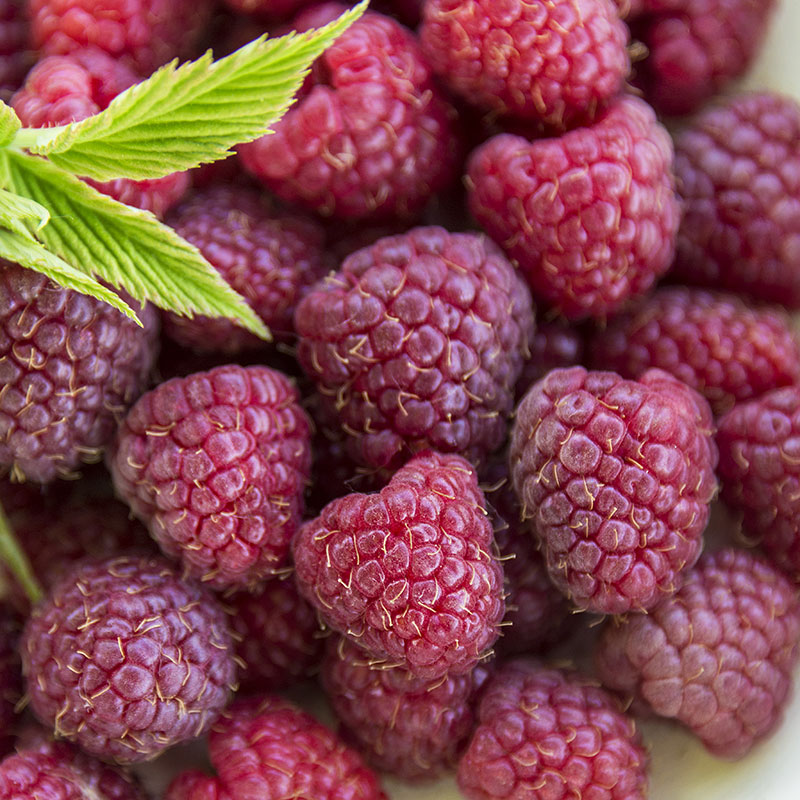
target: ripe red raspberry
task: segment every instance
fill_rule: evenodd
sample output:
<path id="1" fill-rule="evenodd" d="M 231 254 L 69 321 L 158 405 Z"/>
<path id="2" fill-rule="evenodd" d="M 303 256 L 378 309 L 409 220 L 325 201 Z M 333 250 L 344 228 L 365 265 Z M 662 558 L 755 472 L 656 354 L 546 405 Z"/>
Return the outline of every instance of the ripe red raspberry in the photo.
<path id="1" fill-rule="evenodd" d="M 109 465 L 117 492 L 146 525 L 165 553 L 179 559 L 187 572 L 217 588 L 248 585 L 275 573 L 288 557 L 289 543 L 302 516 L 304 484 L 310 473 L 309 421 L 299 405 L 297 391 L 286 376 L 267 367 L 229 365 L 167 381 L 139 399 L 121 425 Z"/>
<path id="2" fill-rule="evenodd" d="M 262 202 L 259 193 L 231 185 L 223 185 L 196 193 L 170 216 L 169 223 L 185 239 L 196 246 L 228 283 L 247 300 L 274 335 L 284 338 L 293 332 L 292 318 L 295 307 L 309 286 L 325 274 L 329 266 L 325 257 L 325 232 L 316 222 L 294 214 L 270 212 Z M 167 313 L 164 322 L 165 333 L 179 344 L 197 351 L 235 354 L 242 351 L 263 348 L 264 343 L 253 334 L 225 319 L 200 316 L 192 318 Z"/>
<path id="3" fill-rule="evenodd" d="M 552 321 L 537 321 L 537 328 L 529 348 L 531 354 L 524 365 L 516 386 L 516 395 L 519 400 L 534 383 L 542 378 L 553 369 L 582 364 L 584 357 L 584 335 L 580 328 L 570 324 L 565 319 L 556 319 Z"/>
<path id="4" fill-rule="evenodd" d="M 146 796 L 135 780 L 118 769 L 87 756 L 74 747 L 64 742 L 49 742 L 32 749 L 23 749 L 8 757 L 0 763 L 0 800 L 86 800 L 90 798 L 98 800 L 146 800 Z"/>
<path id="5" fill-rule="evenodd" d="M 632 615 L 608 623 L 597 645 L 596 660 L 601 679 L 610 688 L 635 695 L 657 714 L 684 723 L 716 756 L 734 759 L 743 757 L 756 743 L 770 734 L 778 724 L 789 693 L 793 670 L 798 658 L 797 642 L 800 635 L 800 613 L 796 593 L 789 581 L 767 562 L 747 552 L 730 549 L 704 556 L 687 576 L 682 588 L 647 615 Z"/>
<path id="6" fill-rule="evenodd" d="M 717 438 L 720 454 L 719 473 L 722 483 L 722 497 L 728 505 L 743 515 L 744 528 L 749 538 L 757 540 L 770 559 L 800 582 L 800 387 L 796 385 L 775 390 L 747 403 L 738 404 L 720 420 Z"/>
<path id="7" fill-rule="evenodd" d="M 20 630 L 20 621 L 10 607 L 3 603 L 0 607 L 0 758 L 10 751 L 14 742 L 14 731 L 16 720 L 16 707 L 23 695 L 21 669 L 18 651 L 18 641 Z M 0 788 L 0 799 L 3 792 Z M 0 776 L 3 771 L 0 766 Z"/>
<path id="8" fill-rule="evenodd" d="M 238 702 L 224 713 L 209 735 L 209 754 L 218 777 L 210 777 L 195 771 L 184 773 L 176 778 L 167 791 L 165 800 L 248 800 L 256 797 L 260 800 L 283 800 L 287 798 L 307 798 L 315 800 L 386 800 L 377 777 L 363 762 L 358 754 L 339 740 L 332 732 L 309 715 L 277 697 L 267 697 L 259 704 L 252 701 Z"/>
<path id="9" fill-rule="evenodd" d="M 330 640 L 323 665 L 322 680 L 328 697 L 349 741 L 353 742 L 375 768 L 409 780 L 432 778 L 455 767 L 474 726 L 472 703 L 489 672 L 481 665 L 469 673 L 430 680 L 416 678 L 404 669 L 377 665 L 359 648 L 338 637 Z"/>
<path id="10" fill-rule="evenodd" d="M 724 414 L 735 403 L 758 396 L 774 388 L 800 380 L 800 347 L 786 315 L 780 309 L 750 308 L 738 297 L 688 288 L 661 288 L 633 311 L 615 318 L 605 330 L 598 331 L 592 338 L 592 363 L 599 368 L 613 370 L 628 378 L 636 378 L 651 367 L 657 367 L 670 373 L 703 395 L 716 415 Z"/>
<path id="11" fill-rule="evenodd" d="M 224 0 L 227 7 L 237 14 L 245 14 L 269 21 L 290 17 L 305 7 L 314 4 L 314 0 Z"/>
<path id="12" fill-rule="evenodd" d="M 139 78 L 132 70 L 99 50 L 93 49 L 73 53 L 67 56 L 53 56 L 40 60 L 28 75 L 23 86 L 12 98 L 12 104 L 23 125 L 31 127 L 48 127 L 82 120 L 105 109 L 116 96 L 137 82 Z M 189 187 L 190 179 L 187 173 L 177 172 L 159 179 L 140 181 L 119 179 L 103 183 L 87 179 L 88 183 L 104 193 L 126 204 L 151 211 L 160 217 L 177 202 Z"/>
<path id="13" fill-rule="evenodd" d="M 580 608 L 605 613 L 647 610 L 681 585 L 683 571 L 696 562 L 716 485 L 714 473 L 718 455 L 711 436 L 712 423 L 709 405 L 691 389 L 661 370 L 648 370 L 638 381 L 626 380 L 612 372 L 588 372 L 582 367 L 556 370 L 533 386 L 520 404 L 512 431 L 510 456 L 511 474 L 525 514 L 533 520 L 535 532 L 541 541 L 551 579 Z"/>
<path id="14" fill-rule="evenodd" d="M 611 0 L 556 0 L 546 3 L 497 2 L 493 0 L 427 0 L 423 8 L 420 42 L 434 69 L 446 85 L 463 98 L 486 110 L 526 120 L 539 121 L 559 129 L 591 120 L 597 110 L 619 94 L 630 67 L 627 49 L 628 31 Z"/>
<path id="15" fill-rule="evenodd" d="M 0 92 L 5 100 L 8 100 L 7 93 L 14 91 L 21 85 L 29 68 L 34 60 L 34 54 L 32 50 L 28 9 L 27 3 L 22 0 L 0 0 Z"/>
<path id="16" fill-rule="evenodd" d="M 679 282 L 722 288 L 762 300 L 800 309 L 800 166 L 800 106 L 793 99 L 770 93 L 738 95 L 702 114 L 676 138 L 676 173 L 685 211 L 678 238 L 676 260 L 672 273 Z"/>
<path id="17" fill-rule="evenodd" d="M 214 3 L 209 0 L 78 0 L 29 0 L 35 46 L 46 55 L 72 54 L 86 48 L 97 47 L 143 75 L 148 75 L 159 66 L 176 57 L 185 58 L 190 57 L 211 16 Z"/>
<path id="18" fill-rule="evenodd" d="M 400 464 L 412 453 L 430 446 L 443 452 L 457 452 L 477 461 L 503 443 L 513 402 L 513 392 L 534 326 L 530 295 L 512 266 L 486 237 L 474 233 L 452 234 L 439 227 L 422 227 L 403 235 L 388 237 L 345 258 L 340 270 L 305 296 L 296 310 L 295 326 L 299 336 L 298 361 L 316 383 L 324 404 L 337 413 L 342 427 L 350 436 L 350 453 L 357 462 L 372 468 Z"/>
<path id="19" fill-rule="evenodd" d="M 47 482 L 74 471 L 82 462 L 94 461 L 113 435 L 116 421 L 145 388 L 157 351 L 158 317 L 150 305 L 139 311 L 143 328 L 104 302 L 55 285 L 42 274 L 0 260 L 0 439 L 0 472 L 10 471 L 13 478 Z"/>
<path id="20" fill-rule="evenodd" d="M 460 152 L 454 131 L 451 110 L 437 88 L 413 34 L 397 22 L 378 13 L 368 12 L 333 43 L 315 64 L 311 76 L 298 100 L 273 128 L 274 133 L 239 148 L 244 166 L 282 199 L 343 219 L 384 218 L 414 214 L 453 177 Z M 326 24 L 345 8 L 337 3 L 328 3 L 298 16 L 291 26 L 300 31 Z"/>
<path id="21" fill-rule="evenodd" d="M 688 114 L 722 91 L 735 79 L 746 73 L 760 50 L 776 4 L 776 0 L 641 0 L 631 8 L 629 20 L 634 34 L 647 47 L 648 57 L 637 65 L 637 73 L 648 100 L 663 114 Z M 617 0 L 617 4 L 625 4 L 626 0 Z"/>
<path id="22" fill-rule="evenodd" d="M 233 649 L 224 612 L 210 593 L 194 584 L 183 581 L 167 562 L 159 558 L 120 557 L 78 564 L 54 586 L 49 597 L 35 608 L 22 636 L 21 654 L 32 708 L 42 722 L 52 727 L 56 735 L 74 742 L 90 754 L 124 764 L 150 759 L 174 744 L 202 735 L 227 703 L 235 676 Z"/>
<path id="23" fill-rule="evenodd" d="M 293 544 L 297 580 L 304 595 L 314 605 L 327 625 L 356 643 L 378 662 L 406 668 L 417 678 L 428 679 L 470 671 L 495 643 L 504 611 L 502 569 L 493 555 L 494 538 L 474 469 L 462 457 L 428 452 L 418 455 L 397 471 L 387 486 L 375 495 L 352 494 L 327 504 L 319 517 L 303 526 Z"/>
<path id="24" fill-rule="evenodd" d="M 609 800 L 644 800 L 647 796 L 647 756 L 633 722 L 610 695 L 583 677 L 540 667 L 534 663 L 518 660 L 508 664 L 497 673 L 488 685 L 479 707 L 479 724 L 458 769 L 458 786 L 469 800 L 528 800 L 534 797 L 562 800 L 569 798 L 603 798 Z"/>
<path id="25" fill-rule="evenodd" d="M 241 660 L 239 682 L 243 691 L 250 692 L 279 691 L 316 674 L 323 655 L 324 645 L 316 612 L 302 597 L 293 577 L 269 580 L 256 592 L 238 592 L 224 598 L 236 644 L 237 654 Z"/>
<path id="26" fill-rule="evenodd" d="M 535 295 L 568 318 L 603 317 L 619 309 L 631 297 L 645 293 L 671 265 L 679 219 L 679 207 L 672 172 L 673 149 L 669 135 L 657 121 L 651 108 L 639 99 L 627 95 L 611 105 L 590 127 L 573 130 L 558 138 L 529 141 L 517 135 L 499 134 L 473 151 L 468 164 L 469 205 L 476 219 L 522 268 Z"/>

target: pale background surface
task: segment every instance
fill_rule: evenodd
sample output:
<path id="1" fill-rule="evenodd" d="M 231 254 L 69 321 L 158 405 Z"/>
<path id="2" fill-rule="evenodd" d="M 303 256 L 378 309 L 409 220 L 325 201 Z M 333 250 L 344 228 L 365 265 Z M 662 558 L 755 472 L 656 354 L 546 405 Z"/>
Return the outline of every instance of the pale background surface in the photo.
<path id="1" fill-rule="evenodd" d="M 651 800 L 800 800 L 800 691 L 798 691 L 779 732 L 741 762 L 731 764 L 713 759 L 695 740 L 670 724 L 648 723 L 642 726 L 652 759 Z M 770 87 L 800 96 L 800 0 L 780 0 L 780 8 L 761 59 L 747 79 L 747 85 L 755 88 Z M 420 787 L 411 787 L 386 779 L 385 787 L 391 800 L 460 800 L 461 796 L 452 780 L 446 780 Z M 194 766 L 192 755 L 196 747 L 170 754 L 169 762 L 146 765 L 138 769 L 140 775 L 159 798 L 169 777 L 182 767 Z M 731 527 L 726 519 L 718 518 L 718 529 Z M 719 530 L 719 534 L 724 537 L 727 531 Z"/>

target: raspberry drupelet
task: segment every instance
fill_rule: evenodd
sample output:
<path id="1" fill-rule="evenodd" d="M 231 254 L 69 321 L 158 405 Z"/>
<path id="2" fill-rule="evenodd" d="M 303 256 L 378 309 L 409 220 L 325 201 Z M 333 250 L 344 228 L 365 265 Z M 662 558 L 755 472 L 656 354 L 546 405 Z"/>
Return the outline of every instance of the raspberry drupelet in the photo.
<path id="1" fill-rule="evenodd" d="M 426 448 L 459 453 L 477 463 L 503 443 L 514 401 L 513 392 L 535 327 L 530 294 L 514 268 L 487 237 L 472 233 L 450 233 L 439 227 L 421 227 L 402 235 L 388 237 L 347 257 L 338 271 L 312 290 L 299 304 L 294 321 L 299 338 L 298 360 L 349 437 L 349 453 L 357 463 L 374 468 L 398 466 L 413 453 Z"/>
<path id="2" fill-rule="evenodd" d="M 166 381 L 140 398 L 122 422 L 109 463 L 117 493 L 146 525 L 165 553 L 179 559 L 187 572 L 215 588 L 244 587 L 274 574 L 286 563 L 291 539 L 303 513 L 303 491 L 310 472 L 310 424 L 291 381 L 281 373 L 266 367 L 228 365 Z"/>
<path id="3" fill-rule="evenodd" d="M 465 100 L 485 110 L 526 120 L 537 121 L 556 129 L 590 121 L 596 112 L 620 92 L 630 67 L 627 49 L 628 31 L 611 0 L 556 0 L 546 3 L 498 3 L 494 0 L 427 0 L 423 8 L 420 42 L 434 69 L 444 83 Z"/>
<path id="4" fill-rule="evenodd" d="M 797 662 L 800 631 L 800 610 L 795 589 L 783 575 L 762 558 L 743 551 L 729 549 L 704 556 L 687 576 L 681 589 L 646 615 L 632 615 L 608 622 L 596 647 L 596 664 L 601 679 L 607 687 L 634 696 L 656 714 L 679 721 L 690 730 L 719 758 L 740 759 L 778 726 L 790 691 L 793 670 Z"/>
<path id="5" fill-rule="evenodd" d="M 297 580 L 305 597 L 315 606 L 324 622 L 367 652 L 376 665 L 404 667 L 416 678 L 430 679 L 469 672 L 487 654 L 497 638 L 504 611 L 502 568 L 494 556 L 493 532 L 473 467 L 461 457 L 428 452 L 418 455 L 396 472 L 387 486 L 376 494 L 351 494 L 327 504 L 318 518 L 303 525 L 293 544 Z"/>
<path id="6" fill-rule="evenodd" d="M 553 369 L 584 364 L 585 348 L 584 333 L 581 328 L 570 324 L 564 319 L 557 318 L 551 321 L 538 320 L 534 337 L 529 347 L 530 355 L 525 362 L 520 376 L 517 382 L 516 395 L 520 400 L 531 385 L 542 378 Z"/>
<path id="7" fill-rule="evenodd" d="M 649 370 L 636 382 L 610 372 L 589 372 L 581 367 L 553 371 L 530 389 L 518 408 L 511 436 L 510 469 L 516 492 L 542 546 L 551 579 L 579 609 L 615 614 L 633 610 L 648 610 L 680 586 L 683 574 L 698 558 L 716 484 L 717 451 L 713 441 L 711 412 L 704 398 L 662 370 Z"/>
<path id="8" fill-rule="evenodd" d="M 284 200 L 341 219 L 386 219 L 417 214 L 428 200 L 455 177 L 460 148 L 453 126 L 452 111 L 438 90 L 413 34 L 394 19 L 369 11 L 338 38 L 317 61 L 298 100 L 273 127 L 274 133 L 238 148 L 245 168 Z M 301 14 L 291 26 L 300 31 L 328 23 L 345 8 L 337 3 L 328 3 Z"/>
<path id="9" fill-rule="evenodd" d="M 79 563 L 54 586 L 49 596 L 35 608 L 25 627 L 21 647 L 23 667 L 33 712 L 59 736 L 75 743 L 87 753 L 122 764 L 150 759 L 177 743 L 202 735 L 228 702 L 235 678 L 233 647 L 223 609 L 208 591 L 182 579 L 169 563 L 160 558 L 120 557 Z"/>
<path id="10" fill-rule="evenodd" d="M 28 8 L 28 3 L 23 0 L 0 0 L 0 93 L 7 102 L 9 93 L 19 88 L 35 58 L 32 47 Z"/>
<path id="11" fill-rule="evenodd" d="M 356 751 L 347 746 L 331 731 L 312 717 L 281 698 L 269 696 L 260 701 L 250 700 L 237 702 L 222 715 L 208 737 L 210 759 L 217 775 L 212 777 L 193 770 L 176 777 L 166 792 L 165 800 L 283 800 L 287 798 L 312 798 L 316 800 L 387 800 L 377 777 L 364 763 Z"/>
<path id="12" fill-rule="evenodd" d="M 559 137 L 531 141 L 510 133 L 496 135 L 473 151 L 468 161 L 467 184 L 471 212 L 492 238 L 516 261 L 530 284 L 535 298 L 569 319 L 602 318 L 621 309 L 630 298 L 644 294 L 666 272 L 672 261 L 680 214 L 672 169 L 673 155 L 672 141 L 647 104 L 632 96 L 622 96 L 601 113 L 591 126 L 572 130 Z"/>
<path id="13" fill-rule="evenodd" d="M 647 755 L 632 719 L 626 716 L 616 699 L 585 677 L 542 667 L 533 662 L 518 660 L 504 665 L 489 682 L 479 706 L 479 724 L 458 768 L 458 786 L 468 800 L 511 800 L 587 798 L 610 800 L 645 800 L 648 796 Z"/>

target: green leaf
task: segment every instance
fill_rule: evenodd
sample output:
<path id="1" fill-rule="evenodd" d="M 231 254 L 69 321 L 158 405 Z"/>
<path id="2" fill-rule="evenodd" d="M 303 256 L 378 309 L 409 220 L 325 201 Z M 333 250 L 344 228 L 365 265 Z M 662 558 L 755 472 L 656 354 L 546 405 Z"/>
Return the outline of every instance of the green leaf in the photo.
<path id="1" fill-rule="evenodd" d="M 71 266 L 56 255 L 50 252 L 42 244 L 13 231 L 0 228 L 0 257 L 41 273 L 60 285 L 106 302 L 128 316 L 139 322 L 134 311 L 112 290 L 104 286 L 92 277 Z"/>
<path id="2" fill-rule="evenodd" d="M 233 291 L 197 249 L 184 240 L 171 228 L 161 223 L 150 213 L 124 205 L 102 194 L 79 179 L 65 172 L 44 159 L 11 150 L 0 151 L 0 171 L 5 171 L 10 189 L 43 205 L 50 213 L 50 222 L 38 233 L 46 248 L 88 275 L 95 275 L 111 285 L 123 288 L 134 298 L 185 315 L 201 314 L 214 317 L 228 317 L 265 340 L 270 338 L 269 332 L 247 303 Z"/>
<path id="3" fill-rule="evenodd" d="M 12 231 L 35 242 L 37 232 L 49 221 L 49 212 L 41 205 L 27 198 L 17 195 L 0 188 L 0 225 Z"/>
<path id="4" fill-rule="evenodd" d="M 291 103 L 312 63 L 348 26 L 362 15 L 368 5 L 365 0 L 325 27 L 300 34 L 294 33 L 275 39 L 259 38 L 226 57 L 213 63 L 211 53 L 178 67 L 173 61 L 146 80 L 116 97 L 105 111 L 57 131 L 34 132 L 24 129 L 15 144 L 27 147 L 73 173 L 102 181 L 118 178 L 150 179 L 228 157 L 233 146 L 263 136 Z"/>
<path id="5" fill-rule="evenodd" d="M 0 101 L 0 146 L 5 146 L 11 142 L 21 126 L 21 124 L 14 110 L 4 102 Z"/>

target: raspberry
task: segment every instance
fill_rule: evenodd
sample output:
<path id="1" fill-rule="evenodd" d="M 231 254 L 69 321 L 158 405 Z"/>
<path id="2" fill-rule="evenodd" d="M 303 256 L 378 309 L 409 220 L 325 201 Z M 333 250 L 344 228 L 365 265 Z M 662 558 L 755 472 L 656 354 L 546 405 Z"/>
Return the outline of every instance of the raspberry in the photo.
<path id="1" fill-rule="evenodd" d="M 376 768 L 410 780 L 434 777 L 454 767 L 475 725 L 470 703 L 488 673 L 480 666 L 470 673 L 429 680 L 416 678 L 404 669 L 375 666 L 363 651 L 341 638 L 330 640 L 323 666 L 323 684 L 335 712 L 344 725 L 347 736 Z"/>
<path id="2" fill-rule="evenodd" d="M 693 391 L 660 369 L 649 370 L 637 381 L 625 380 L 612 372 L 588 372 L 582 367 L 555 370 L 529 390 L 518 409 L 511 437 L 510 462 L 514 486 L 542 544 L 551 579 L 579 608 L 604 613 L 647 610 L 680 586 L 683 571 L 697 561 L 715 489 L 716 449 L 711 436 L 712 424 L 709 405 Z"/>
<path id="3" fill-rule="evenodd" d="M 22 0 L 0 0 L 0 92 L 5 100 L 9 99 L 6 94 L 19 88 L 24 80 L 26 74 L 34 59 L 31 45 L 27 3 Z"/>
<path id="4" fill-rule="evenodd" d="M 363 648 L 375 661 L 408 669 L 416 678 L 427 679 L 469 672 L 495 642 L 504 610 L 501 567 L 492 554 L 495 543 L 474 469 L 462 457 L 428 452 L 415 457 L 395 473 L 388 485 L 377 494 L 352 494 L 329 503 L 317 518 L 303 526 L 293 544 L 297 580 L 304 595 L 317 609 L 325 623 Z"/>
<path id="5" fill-rule="evenodd" d="M 217 588 L 244 586 L 271 575 L 286 562 L 290 542 L 303 512 L 302 492 L 310 471 L 309 421 L 298 404 L 297 392 L 288 378 L 268 367 L 230 365 L 167 381 L 139 399 L 121 425 L 110 464 L 116 491 L 145 523 L 166 554 L 180 559 L 185 571 Z"/>
<path id="6" fill-rule="evenodd" d="M 32 708 L 41 721 L 53 727 L 57 736 L 73 741 L 90 754 L 125 764 L 149 759 L 177 743 L 202 735 L 226 704 L 236 672 L 225 613 L 210 594 L 194 584 L 184 582 L 167 562 L 159 558 L 122 557 L 78 564 L 55 585 L 49 597 L 35 608 L 24 630 L 21 653 Z"/>
<path id="7" fill-rule="evenodd" d="M 165 800 L 246 800 L 257 797 L 261 800 L 283 800 L 287 798 L 307 798 L 315 800 L 386 800 L 376 775 L 364 765 L 357 753 L 342 743 L 332 732 L 309 715 L 277 697 L 266 697 L 260 705 L 251 701 L 238 702 L 224 714 L 209 735 L 210 759 L 219 777 L 209 777 L 197 772 L 189 772 L 177 777 L 166 792 Z"/>
<path id="8" fill-rule="evenodd" d="M 605 330 L 593 337 L 592 361 L 597 367 L 616 371 L 625 377 L 636 378 L 650 367 L 657 367 L 670 373 L 703 395 L 718 416 L 728 410 L 735 404 L 800 379 L 800 345 L 790 327 L 788 317 L 779 309 L 751 309 L 737 297 L 688 288 L 661 288 L 632 312 L 615 318 Z"/>
<path id="9" fill-rule="evenodd" d="M 10 607 L 2 603 L 0 607 L 0 758 L 10 751 L 14 742 L 14 729 L 16 721 L 15 709 L 23 694 L 20 662 L 17 647 L 20 628 L 20 622 Z M 2 789 L 0 789 L 0 798 L 2 798 Z M 2 775 L 2 767 L 0 767 L 0 775 Z"/>
<path id="10" fill-rule="evenodd" d="M 250 15 L 269 21 L 289 17 L 306 7 L 314 4 L 314 0 L 225 0 L 225 4 L 235 13 Z"/>
<path id="11" fill-rule="evenodd" d="M 525 800 L 536 797 L 560 800 L 571 798 L 606 798 L 610 800 L 644 800 L 647 796 L 647 756 L 632 720 L 623 714 L 620 707 L 610 695 L 581 676 L 539 667 L 534 662 L 520 661 L 509 662 L 489 683 L 479 707 L 479 724 L 458 769 L 458 785 L 468 800 Z"/>
<path id="12" fill-rule="evenodd" d="M 388 237 L 345 258 L 340 270 L 310 292 L 298 306 L 294 322 L 299 335 L 298 360 L 316 385 L 331 413 L 337 412 L 342 427 L 350 436 L 350 452 L 355 461 L 371 468 L 398 465 L 412 453 L 430 446 L 443 452 L 457 452 L 477 461 L 502 444 L 513 403 L 513 392 L 534 327 L 529 292 L 511 265 L 491 242 L 477 233 L 452 234 L 439 227 L 423 227 L 400 236 Z"/>
<path id="13" fill-rule="evenodd" d="M 673 156 L 672 142 L 648 105 L 636 98 L 627 96 L 616 101 L 589 127 L 576 129 L 557 138 L 532 141 L 513 134 L 499 134 L 473 151 L 468 164 L 468 187 L 470 207 L 476 219 L 522 268 L 536 296 L 570 319 L 601 317 L 618 310 L 630 297 L 645 293 L 671 265 L 679 219 L 679 208 L 671 169 Z"/>
<path id="14" fill-rule="evenodd" d="M 546 3 L 497 2 L 493 0 L 426 0 L 420 32 L 420 42 L 435 71 L 452 90 L 466 100 L 486 110 L 527 120 L 537 120 L 557 129 L 591 120 L 598 107 L 603 107 L 619 93 L 630 67 L 626 46 L 629 33 L 610 0 L 556 0 Z"/>
<path id="15" fill-rule="evenodd" d="M 584 357 L 584 338 L 581 330 L 561 319 L 550 321 L 538 321 L 536 331 L 530 346 L 530 356 L 524 365 L 516 389 L 516 395 L 519 400 L 534 383 L 542 378 L 553 369 L 582 364 Z"/>
<path id="16" fill-rule="evenodd" d="M 717 441 L 720 453 L 719 474 L 722 481 L 722 497 L 728 505 L 743 515 L 747 535 L 758 541 L 770 558 L 796 580 L 800 581 L 800 455 L 800 386 L 796 385 L 771 391 L 760 398 L 737 405 L 720 420 Z"/>
<path id="17" fill-rule="evenodd" d="M 777 727 L 790 689 L 792 672 L 798 657 L 797 642 L 800 635 L 800 611 L 795 592 L 787 580 L 765 561 L 744 551 L 730 549 L 704 556 L 675 595 L 667 599 L 647 615 L 632 615 L 606 625 L 596 648 L 596 662 L 602 681 L 612 689 L 634 694 L 658 715 L 677 720 L 694 732 L 715 756 L 733 759 L 740 758 Z"/>
<path id="18" fill-rule="evenodd" d="M 312 75 L 299 99 L 273 128 L 274 133 L 238 148 L 245 167 L 282 199 L 342 219 L 383 218 L 414 214 L 454 176 L 459 152 L 450 109 L 439 92 L 413 35 L 395 20 L 369 11 L 334 42 L 314 65 Z M 326 24 L 345 8 L 337 3 L 328 3 L 298 16 L 291 27 L 300 31 Z"/>
<path id="19" fill-rule="evenodd" d="M 269 580 L 256 593 L 238 592 L 225 599 L 230 616 L 230 623 L 237 641 L 237 653 L 244 664 L 239 673 L 240 684 L 243 690 L 249 692 L 278 691 L 315 675 L 322 659 L 324 643 L 315 611 L 301 596 L 294 578 Z"/>
<path id="20" fill-rule="evenodd" d="M 158 67 L 175 57 L 184 58 L 190 57 L 211 16 L 214 3 L 209 0 L 78 0 L 29 0 L 35 46 L 46 55 L 72 54 L 85 48 L 97 47 L 143 75 L 148 75 Z"/>
<path id="21" fill-rule="evenodd" d="M 119 770 L 87 756 L 65 742 L 51 742 L 32 749 L 24 749 L 0 762 L 0 800 L 85 800 L 90 797 L 99 800 L 146 800 L 146 796 L 134 780 Z"/>
<path id="22" fill-rule="evenodd" d="M 12 104 L 23 125 L 30 127 L 48 127 L 82 120 L 105 109 L 116 96 L 139 81 L 138 77 L 133 71 L 99 50 L 85 50 L 66 56 L 51 56 L 40 61 L 29 73 L 23 86 L 12 98 Z M 139 181 L 119 179 L 103 183 L 87 179 L 88 183 L 104 193 L 126 204 L 151 211 L 160 217 L 185 194 L 190 182 L 188 174 L 179 172 L 158 179 Z"/>
<path id="23" fill-rule="evenodd" d="M 104 302 L 58 286 L 39 273 L 2 260 L 0 264 L 0 456 L 0 472 L 10 470 L 13 478 L 47 482 L 74 471 L 82 462 L 95 461 L 113 435 L 116 421 L 144 388 L 157 352 L 157 316 L 152 306 L 139 310 L 144 329 Z"/>
<path id="24" fill-rule="evenodd" d="M 738 95 L 702 114 L 676 138 L 676 175 L 686 210 L 679 234 L 673 275 L 681 282 L 730 290 L 756 299 L 800 308 L 800 188 L 800 106 L 793 99 L 770 93 Z"/>
<path id="25" fill-rule="evenodd" d="M 760 49 L 776 5 L 776 0 L 639 0 L 639 8 L 631 7 L 631 22 L 634 34 L 646 46 L 649 56 L 637 66 L 647 99 L 662 113 L 675 115 L 693 112 L 749 69 Z M 627 0 L 616 0 L 624 4 Z"/>
<path id="26" fill-rule="evenodd" d="M 308 219 L 286 213 L 271 213 L 261 204 L 259 193 L 230 185 L 212 188 L 196 194 L 173 213 L 169 222 L 180 235 L 196 247 L 232 287 L 244 297 L 274 334 L 284 337 L 293 332 L 292 317 L 295 306 L 308 287 L 327 272 L 328 265 L 324 255 L 325 235 L 322 227 Z M 243 350 L 263 348 L 263 341 L 226 319 L 199 316 L 192 319 L 174 314 L 166 314 L 164 326 L 165 333 L 178 343 L 197 351 L 235 354 Z"/>

